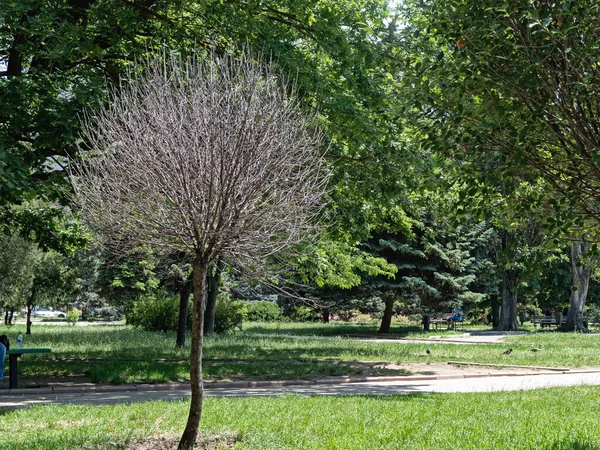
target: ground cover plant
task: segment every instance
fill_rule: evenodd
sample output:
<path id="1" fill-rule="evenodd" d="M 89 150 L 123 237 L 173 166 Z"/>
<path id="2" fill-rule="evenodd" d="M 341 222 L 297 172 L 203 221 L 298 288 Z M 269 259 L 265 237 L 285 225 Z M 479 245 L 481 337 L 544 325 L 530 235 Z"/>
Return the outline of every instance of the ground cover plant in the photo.
<path id="1" fill-rule="evenodd" d="M 438 342 L 406 341 L 402 336 L 414 337 L 435 336 L 435 333 L 398 334 L 397 338 L 385 341 L 353 338 L 347 336 L 368 334 L 364 325 L 330 326 L 326 324 L 292 324 L 270 325 L 258 323 L 246 326 L 244 332 L 227 335 L 210 336 L 206 343 L 204 375 L 208 381 L 247 379 L 311 379 L 329 376 L 400 375 L 411 374 L 401 366 L 407 363 L 445 363 L 451 361 L 559 367 L 600 367 L 600 355 L 597 350 L 600 343 L 600 335 L 544 332 L 505 337 L 505 342 L 490 344 L 459 344 Z M 33 335 L 27 336 L 25 347 L 50 347 L 53 353 L 44 355 L 26 355 L 19 363 L 22 386 L 30 386 L 65 381 L 85 381 L 116 384 L 129 383 L 187 382 L 189 366 L 188 358 L 189 346 L 180 351 L 175 348 L 175 334 L 148 332 L 126 326 L 64 327 L 38 325 Z M 17 328 L 6 329 L 0 328 L 0 332 L 12 336 L 18 332 Z M 322 330 L 345 331 L 339 335 L 322 335 Z M 510 355 L 502 354 L 509 346 L 513 350 Z M 452 334 L 437 333 L 438 337 Z"/>
<path id="2" fill-rule="evenodd" d="M 223 442 L 222 448 L 251 449 L 388 449 L 392 448 L 429 449 L 456 449 L 459 442 L 461 449 L 507 448 L 514 449 L 569 449 L 590 450 L 600 448 L 600 425 L 595 417 L 600 403 L 600 394 L 596 387 L 579 386 L 528 391 L 460 394 L 419 394 L 399 396 L 306 397 L 288 396 L 277 398 L 208 398 L 205 403 L 206 412 L 201 431 L 212 439 Z M 174 436 L 183 424 L 188 401 L 176 401 L 107 406 L 40 406 L 14 411 L 4 411 L 0 418 L 0 433 L 5 450 L 72 448 L 115 449 L 127 448 L 132 440 Z"/>

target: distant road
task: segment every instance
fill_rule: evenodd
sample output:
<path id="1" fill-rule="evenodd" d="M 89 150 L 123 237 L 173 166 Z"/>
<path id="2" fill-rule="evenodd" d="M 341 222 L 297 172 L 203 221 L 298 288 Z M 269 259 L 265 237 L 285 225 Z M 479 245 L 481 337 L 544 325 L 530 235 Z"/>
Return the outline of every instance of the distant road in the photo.
<path id="1" fill-rule="evenodd" d="M 84 321 L 80 321 L 76 322 L 75 326 L 104 326 L 108 325 L 112 326 L 117 325 L 125 325 L 125 321 L 123 320 L 121 321 L 94 321 L 90 322 Z M 59 321 L 43 321 L 39 319 L 32 318 L 32 325 L 44 325 L 61 326 L 72 325 L 65 320 Z M 13 326 L 26 326 L 26 319 L 19 318 L 17 321 L 13 320 Z"/>

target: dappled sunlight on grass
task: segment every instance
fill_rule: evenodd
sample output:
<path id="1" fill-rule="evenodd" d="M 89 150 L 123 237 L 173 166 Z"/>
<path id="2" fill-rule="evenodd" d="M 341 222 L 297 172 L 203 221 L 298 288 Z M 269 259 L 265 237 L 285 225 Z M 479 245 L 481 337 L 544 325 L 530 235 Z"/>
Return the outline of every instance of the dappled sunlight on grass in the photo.
<path id="1" fill-rule="evenodd" d="M 340 335 L 316 333 L 329 324 L 251 324 L 241 333 L 206 337 L 204 352 L 204 374 L 207 380 L 262 379 L 311 379 L 328 376 L 357 375 L 373 375 L 393 373 L 380 368 L 383 361 L 400 365 L 413 362 L 422 363 L 445 363 L 455 361 L 516 365 L 562 367 L 600 366 L 600 335 L 545 332 L 503 337 L 505 342 L 467 345 L 397 339 L 378 341 L 349 338 L 348 334 L 362 334 L 366 328 L 361 324 L 340 326 L 334 325 L 331 329 L 345 332 Z M 50 347 L 53 353 L 42 355 L 27 355 L 18 364 L 24 380 L 46 379 L 62 377 L 85 377 L 95 383 L 152 383 L 187 380 L 189 375 L 189 335 L 187 349 L 181 350 L 175 349 L 175 333 L 152 333 L 124 326 L 66 327 L 35 326 L 32 336 L 26 336 L 25 346 Z M 508 356 L 502 353 L 509 347 L 513 350 Z M 361 333 L 346 333 L 354 329 Z M 16 334 L 17 328 L 8 331 Z"/>

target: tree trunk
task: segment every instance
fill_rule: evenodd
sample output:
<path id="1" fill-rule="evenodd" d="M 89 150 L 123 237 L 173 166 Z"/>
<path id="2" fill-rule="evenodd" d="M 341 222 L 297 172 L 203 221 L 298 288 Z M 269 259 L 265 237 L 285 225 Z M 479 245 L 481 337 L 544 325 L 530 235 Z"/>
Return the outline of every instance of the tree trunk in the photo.
<path id="1" fill-rule="evenodd" d="M 182 288 L 180 292 L 180 296 L 179 313 L 177 333 L 176 342 L 176 347 L 180 349 L 184 347 L 186 339 L 186 334 L 189 300 L 193 287 L 193 280 L 191 279 L 186 281 Z"/>
<path id="2" fill-rule="evenodd" d="M 9 313 L 7 309 L 5 312 L 5 315 L 4 320 L 5 326 L 9 324 L 8 321 L 8 315 Z"/>
<path id="3" fill-rule="evenodd" d="M 208 288 L 206 305 L 204 329 L 204 334 L 209 335 L 214 333 L 215 318 L 216 304 L 222 268 L 222 263 L 218 259 L 214 270 L 214 274 L 210 268 L 207 274 Z"/>
<path id="4" fill-rule="evenodd" d="M 321 318 L 323 323 L 329 323 L 330 319 L 330 309 L 331 308 L 325 307 L 321 309 Z"/>
<path id="5" fill-rule="evenodd" d="M 517 314 L 517 294 L 518 270 L 514 269 L 505 271 L 501 287 L 502 296 L 502 300 L 499 325 L 497 329 L 500 331 L 518 331 Z"/>
<path id="6" fill-rule="evenodd" d="M 32 306 L 28 301 L 27 305 L 26 309 L 27 309 L 26 329 L 26 335 L 31 335 L 31 327 L 32 323 L 31 318 Z"/>
<path id="7" fill-rule="evenodd" d="M 499 327 L 500 321 L 499 319 L 500 315 L 500 307 L 497 294 L 495 294 L 491 296 L 491 306 L 492 324 L 493 328 L 497 329 Z"/>
<path id="8" fill-rule="evenodd" d="M 14 311 L 11 310 L 9 313 L 8 320 L 8 325 L 11 325 L 12 327 L 12 323 L 14 315 Z"/>
<path id="9" fill-rule="evenodd" d="M 194 297 L 193 302 L 192 325 L 190 360 L 190 376 L 191 398 L 189 414 L 186 426 L 178 446 L 178 450 L 186 450 L 193 449 L 197 438 L 201 417 L 203 402 L 202 356 L 203 346 L 203 331 L 205 306 L 204 302 L 206 290 L 206 277 L 208 270 L 208 265 L 206 262 L 196 259 L 193 264 L 193 273 L 192 277 L 193 281 Z"/>
<path id="10" fill-rule="evenodd" d="M 572 289 L 570 299 L 570 305 L 565 324 L 562 328 L 563 331 L 572 331 L 576 330 L 584 332 L 590 332 L 583 323 L 583 309 L 586 301 L 588 289 L 592 271 L 591 267 L 581 260 L 586 257 L 591 245 L 590 242 L 579 239 L 575 239 L 572 243 L 571 248 L 572 282 Z"/>
<path id="11" fill-rule="evenodd" d="M 26 307 L 27 309 L 26 333 L 26 335 L 31 335 L 31 327 L 32 323 L 31 320 L 31 315 L 34 304 L 35 296 L 36 292 L 35 291 L 35 287 L 32 287 L 32 291 L 28 299 Z"/>
<path id="12" fill-rule="evenodd" d="M 391 320 L 393 315 L 394 309 L 394 302 L 395 298 L 392 294 L 385 297 L 385 307 L 380 328 L 378 331 L 380 333 L 389 333 L 391 324 Z"/>

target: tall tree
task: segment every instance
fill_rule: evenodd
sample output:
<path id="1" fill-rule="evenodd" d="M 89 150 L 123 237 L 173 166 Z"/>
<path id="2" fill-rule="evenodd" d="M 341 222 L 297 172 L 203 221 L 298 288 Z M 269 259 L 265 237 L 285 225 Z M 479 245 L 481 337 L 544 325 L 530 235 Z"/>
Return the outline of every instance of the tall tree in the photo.
<path id="1" fill-rule="evenodd" d="M 15 234 L 11 235 L 0 234 L 0 306 L 7 314 L 6 319 L 13 312 L 21 309 L 26 306 L 26 297 L 31 287 L 33 280 L 33 269 L 37 253 L 35 245 Z"/>
<path id="2" fill-rule="evenodd" d="M 574 230 L 586 229 L 578 203 L 555 183 L 556 179 L 540 169 L 533 156 L 543 154 L 548 160 L 560 150 L 552 131 L 540 116 L 545 114 L 532 109 L 519 95 L 542 95 L 532 74 L 539 68 L 529 57 L 516 55 L 527 46 L 521 41 L 510 37 L 509 24 L 502 21 L 517 10 L 524 12 L 540 2 L 485 2 L 476 4 L 466 1 L 439 2 L 431 1 L 405 1 L 400 8 L 404 10 L 407 26 L 399 33 L 406 48 L 401 64 L 405 76 L 404 91 L 416 104 L 406 110 L 418 118 L 415 126 L 422 141 L 441 154 L 450 157 L 461 165 L 456 172 L 467 186 L 468 197 L 482 197 L 486 207 L 484 213 L 503 234 L 502 247 L 498 253 L 499 262 L 504 274 L 501 289 L 504 307 L 497 324 L 502 329 L 515 329 L 519 281 L 539 263 L 543 248 L 533 248 L 552 239 L 570 239 Z M 535 52 L 552 51 L 550 47 L 531 49 Z"/>
<path id="3" fill-rule="evenodd" d="M 69 233 L 45 233 L 46 225 L 61 214 L 70 191 L 65 169 L 68 165 L 68 157 L 77 157 L 78 117 L 84 107 L 102 96 L 106 78 L 115 80 L 126 65 L 135 58 L 152 51 L 163 42 L 174 46 L 172 37 L 177 36 L 182 43 L 194 39 L 193 33 L 184 34 L 181 22 L 176 20 L 181 2 L 131 2 L 86 0 L 82 2 L 74 0 L 48 3 L 38 0 L 19 0 L 0 3 L 0 101 L 4 106 L 0 116 L 0 214 L 2 226 L 23 228 L 23 234 L 29 236 L 34 230 L 36 240 L 45 246 L 63 249 L 65 242 L 81 246 L 81 241 L 74 242 Z M 42 200 L 35 210 L 15 213 L 10 206 L 35 198 Z"/>
<path id="4" fill-rule="evenodd" d="M 81 287 L 77 276 L 76 267 L 68 261 L 68 258 L 57 252 L 52 250 L 48 251 L 41 251 L 36 248 L 37 252 L 33 267 L 33 275 L 31 285 L 27 293 L 26 308 L 27 306 L 26 331 L 27 336 L 31 334 L 31 314 L 34 306 L 42 304 L 55 306 L 66 302 L 65 300 L 74 294 Z"/>
<path id="5" fill-rule="evenodd" d="M 585 332 L 589 331 L 583 322 L 583 311 L 587 297 L 593 266 L 589 261 L 590 255 L 591 242 L 584 237 L 578 239 L 574 239 L 571 245 L 572 289 L 571 287 L 570 306 L 567 315 L 565 324 L 562 328 L 566 331 L 571 331 L 576 330 Z"/>
<path id="6" fill-rule="evenodd" d="M 240 262 L 258 261 L 303 239 L 318 211 L 327 178 L 323 170 L 319 136 L 293 96 L 293 88 L 263 60 L 255 61 L 247 55 L 240 60 L 212 55 L 206 59 L 167 56 L 162 60 L 149 60 L 144 76 L 133 73 L 122 89 L 113 95 L 109 106 L 103 108 L 85 125 L 86 135 L 95 156 L 80 168 L 75 179 L 83 213 L 92 225 L 115 237 L 114 242 L 146 245 L 158 251 L 184 252 L 192 259 L 194 291 L 190 372 L 192 398 L 188 421 L 178 448 L 192 448 L 196 440 L 201 416 L 203 395 L 202 370 L 203 328 L 207 273 L 212 262 L 220 255 Z"/>

